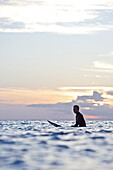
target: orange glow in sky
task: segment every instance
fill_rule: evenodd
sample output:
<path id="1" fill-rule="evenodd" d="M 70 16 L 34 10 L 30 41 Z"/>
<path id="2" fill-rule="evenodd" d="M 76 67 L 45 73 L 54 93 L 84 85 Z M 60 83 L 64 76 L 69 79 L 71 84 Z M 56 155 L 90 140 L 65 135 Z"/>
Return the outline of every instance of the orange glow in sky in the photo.
<path id="1" fill-rule="evenodd" d="M 42 103 L 44 104 L 49 103 L 47 104 L 51 103 L 51 104 L 59 102 L 68 102 L 72 100 L 72 97 L 70 96 L 65 95 L 65 93 L 60 91 L 54 90 L 37 90 L 21 89 L 13 89 L 9 88 L 11 89 L 0 89 L 1 93 L 0 91 L 0 97 L 1 103 L 16 104 L 32 104 L 32 103 L 34 104 L 38 104 Z"/>
<path id="2" fill-rule="evenodd" d="M 85 115 L 85 117 L 84 115 L 85 119 L 98 119 L 100 117 L 98 116 Z"/>
<path id="3" fill-rule="evenodd" d="M 40 90 L 38 90 L 23 89 L 19 88 L 21 89 L 5 88 L 1 88 L 0 91 L 0 97 L 1 103 L 16 104 L 41 104 L 39 103 L 47 104 L 51 103 L 52 104 L 59 102 L 71 102 L 73 100 L 77 100 L 75 99 L 79 96 L 92 94 L 91 89 L 87 90 L 83 90 L 82 88 L 81 93 L 77 88 L 77 92 L 76 90 L 69 92 L 65 90 L 59 89 L 61 88 L 54 90 L 50 89 Z M 105 103 L 110 104 L 110 106 L 113 106 L 113 98 L 112 96 L 110 97 L 106 95 L 105 94 L 106 100 L 105 98 Z M 100 102 L 100 106 L 102 104 L 101 100 Z M 99 104 L 99 100 L 97 103 Z M 85 109 L 90 109 L 88 108 L 87 108 Z M 93 89 L 92 90 L 93 92 Z M 96 102 L 95 103 L 96 105 Z"/>

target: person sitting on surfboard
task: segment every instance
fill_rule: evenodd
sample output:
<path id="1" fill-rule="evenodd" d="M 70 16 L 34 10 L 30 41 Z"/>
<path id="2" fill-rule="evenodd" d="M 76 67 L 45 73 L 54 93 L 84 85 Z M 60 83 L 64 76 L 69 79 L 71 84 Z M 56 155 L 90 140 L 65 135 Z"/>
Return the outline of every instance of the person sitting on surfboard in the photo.
<path id="1" fill-rule="evenodd" d="M 74 105 L 73 108 L 73 110 L 76 115 L 76 124 L 71 126 L 72 127 L 79 127 L 77 126 L 82 127 L 86 127 L 86 124 L 83 116 L 79 111 L 79 106 L 78 105 Z"/>

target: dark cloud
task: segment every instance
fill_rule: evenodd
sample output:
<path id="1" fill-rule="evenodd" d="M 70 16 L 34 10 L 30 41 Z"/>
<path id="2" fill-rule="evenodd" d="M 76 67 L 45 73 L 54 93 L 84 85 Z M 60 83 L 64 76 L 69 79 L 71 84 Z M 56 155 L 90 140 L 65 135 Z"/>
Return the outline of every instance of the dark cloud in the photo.
<path id="1" fill-rule="evenodd" d="M 27 107 L 35 107 L 40 108 L 46 111 L 50 111 L 54 113 L 58 113 L 56 114 L 61 113 L 69 114 L 73 104 L 75 101 L 72 102 L 67 103 L 63 103 L 49 104 L 35 104 L 27 105 Z"/>
<path id="2" fill-rule="evenodd" d="M 113 95 L 113 91 L 110 91 L 106 93 L 109 95 Z"/>
<path id="3" fill-rule="evenodd" d="M 103 101 L 105 98 L 102 97 L 102 93 L 96 92 L 98 91 L 93 91 L 93 95 L 91 96 L 78 96 L 77 101 L 82 100 L 85 102 L 86 100 L 91 99 L 95 100 L 96 101 Z"/>
<path id="4" fill-rule="evenodd" d="M 61 102 L 54 104 L 36 104 L 26 105 L 29 107 L 42 107 L 49 108 L 62 107 L 70 106 L 70 103 L 59 103 Z"/>
<path id="5" fill-rule="evenodd" d="M 88 96 L 89 95 L 79 96 L 77 98 L 76 103 L 82 107 L 82 108 L 87 107 L 90 111 L 91 113 L 93 109 L 94 110 L 97 106 L 98 105 L 99 108 L 99 104 L 97 104 L 95 107 L 95 104 L 99 102 L 103 102 L 105 98 L 103 96 L 102 98 L 102 93 L 96 92 L 98 91 L 93 91 L 93 95 L 91 96 L 92 95 Z"/>
<path id="6" fill-rule="evenodd" d="M 112 108 L 107 104 L 104 103 L 104 97 L 102 97 L 102 93 L 100 93 L 94 90 L 93 95 L 89 96 L 77 96 L 79 97 L 75 100 L 71 102 L 67 103 L 63 103 L 49 104 L 37 104 L 27 105 L 27 107 L 32 107 L 32 108 L 36 107 L 37 109 L 37 110 L 41 108 L 47 113 L 51 112 L 51 115 L 52 113 L 54 118 L 54 116 L 56 117 L 60 115 L 60 117 L 67 115 L 71 115 L 72 113 L 72 106 L 76 104 L 78 104 L 80 107 L 80 111 L 85 115 L 93 116 L 97 116 L 101 119 L 113 119 L 113 108 Z M 103 102 L 103 105 L 101 105 L 97 102 L 100 102 L 98 101 Z M 89 99 L 91 99 L 90 101 L 89 103 Z M 88 110 L 86 109 L 84 108 L 88 108 Z"/>
<path id="7" fill-rule="evenodd" d="M 100 120 L 101 119 L 108 120 L 113 120 L 113 107 L 112 107 L 107 104 L 103 103 L 103 105 L 97 104 L 95 106 L 95 97 L 97 100 L 97 93 L 101 102 L 104 102 L 104 97 L 102 101 L 102 93 L 98 93 L 92 92 L 94 93 L 90 96 L 80 96 L 75 100 L 71 102 L 65 103 L 47 104 L 37 104 L 27 105 L 27 108 L 26 105 L 7 104 L 0 103 L 0 118 L 1 120 L 16 119 L 16 120 L 19 119 L 40 119 L 45 120 L 50 119 L 54 120 L 69 119 L 73 119 L 73 110 L 72 112 L 73 105 L 78 104 L 80 107 L 80 112 L 83 113 L 84 117 L 85 115 L 94 116 L 98 116 Z M 91 99 L 90 104 L 89 101 L 87 99 L 87 97 Z M 87 110 L 84 108 L 86 107 L 90 108 Z M 81 101 L 77 99 L 79 99 L 80 97 Z M 93 97 L 93 101 L 92 99 Z"/>
<path id="8" fill-rule="evenodd" d="M 107 104 L 105 104 L 101 106 L 94 106 L 92 110 L 88 110 L 82 109 L 83 113 L 86 115 L 98 116 L 100 119 L 113 120 L 113 107 L 111 107 Z"/>
<path id="9" fill-rule="evenodd" d="M 93 91 L 93 95 L 91 96 L 78 96 L 77 101 L 76 99 L 77 104 L 81 106 L 82 109 L 81 109 L 84 114 L 86 115 L 97 116 L 101 119 L 113 119 L 113 108 L 112 108 L 107 104 L 104 103 L 104 100 L 107 98 L 102 97 L 102 93 L 96 92 L 98 91 Z M 103 102 L 103 105 L 101 105 L 97 102 Z M 88 108 L 88 110 L 86 109 L 84 108 Z M 91 99 L 90 101 L 88 100 Z"/>

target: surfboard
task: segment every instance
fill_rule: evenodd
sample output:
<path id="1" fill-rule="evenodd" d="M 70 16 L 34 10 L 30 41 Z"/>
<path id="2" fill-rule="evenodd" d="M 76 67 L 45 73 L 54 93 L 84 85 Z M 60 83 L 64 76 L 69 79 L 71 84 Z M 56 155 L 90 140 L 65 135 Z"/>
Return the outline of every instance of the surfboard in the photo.
<path id="1" fill-rule="evenodd" d="M 55 123 L 50 121 L 51 120 L 47 120 L 50 124 L 56 127 L 61 127 L 61 125 Z"/>

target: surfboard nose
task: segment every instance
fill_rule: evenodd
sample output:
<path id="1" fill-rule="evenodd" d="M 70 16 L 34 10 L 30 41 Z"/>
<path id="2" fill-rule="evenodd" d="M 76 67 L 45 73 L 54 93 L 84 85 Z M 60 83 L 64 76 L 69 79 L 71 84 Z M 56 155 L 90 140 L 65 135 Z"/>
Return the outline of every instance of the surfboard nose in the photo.
<path id="1" fill-rule="evenodd" d="M 56 127 L 61 127 L 61 125 L 55 123 L 50 121 L 51 120 L 47 120 L 49 123 Z"/>

